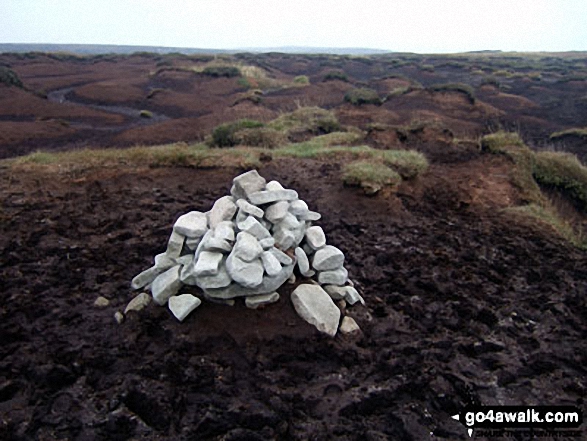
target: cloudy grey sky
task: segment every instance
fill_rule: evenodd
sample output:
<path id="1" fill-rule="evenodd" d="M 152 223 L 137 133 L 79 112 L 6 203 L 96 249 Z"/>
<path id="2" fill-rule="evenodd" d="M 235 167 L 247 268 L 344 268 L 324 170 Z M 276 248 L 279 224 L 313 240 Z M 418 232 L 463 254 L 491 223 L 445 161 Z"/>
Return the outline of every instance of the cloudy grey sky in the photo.
<path id="1" fill-rule="evenodd" d="M 292 1 L 264 0 L 0 0 L 0 43 L 64 43 L 136 45 L 233 49 L 252 47 L 307 46 L 318 47 L 357 47 L 425 53 L 456 52 L 488 49 L 510 51 L 554 51 L 587 50 L 587 0 L 296 0 Z"/>

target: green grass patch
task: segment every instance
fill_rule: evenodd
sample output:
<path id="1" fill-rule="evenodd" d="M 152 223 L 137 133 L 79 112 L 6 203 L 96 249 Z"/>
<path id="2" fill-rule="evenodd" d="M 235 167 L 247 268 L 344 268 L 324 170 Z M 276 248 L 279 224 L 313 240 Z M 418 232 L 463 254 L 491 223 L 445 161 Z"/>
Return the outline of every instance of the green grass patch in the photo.
<path id="1" fill-rule="evenodd" d="M 390 167 L 400 174 L 403 179 L 413 179 L 428 169 L 429 163 L 425 156 L 419 152 L 411 150 L 383 150 L 378 152 L 379 157 L 385 165 Z"/>
<path id="2" fill-rule="evenodd" d="M 232 147 L 239 144 L 237 132 L 244 129 L 251 129 L 263 127 L 263 123 L 254 120 L 242 119 L 229 123 L 221 124 L 214 129 L 212 133 L 212 137 L 210 142 L 210 146 L 217 147 Z"/>
<path id="3" fill-rule="evenodd" d="M 522 148 L 526 147 L 525 144 L 518 133 L 512 132 L 499 131 L 494 133 L 486 135 L 481 139 L 481 146 L 482 150 L 492 153 L 507 153 L 513 149 L 511 148 Z"/>
<path id="4" fill-rule="evenodd" d="M 297 76 L 293 79 L 293 83 L 300 86 L 309 85 L 310 83 L 308 76 L 304 75 L 299 75 L 301 76 Z"/>
<path id="5" fill-rule="evenodd" d="M 349 81 L 348 77 L 343 71 L 333 70 L 335 71 L 330 71 L 325 74 L 323 78 L 323 81 L 328 81 L 337 80 L 347 82 Z"/>
<path id="6" fill-rule="evenodd" d="M 204 75 L 216 78 L 223 77 L 229 78 L 236 77 L 241 77 L 241 71 L 238 67 L 234 66 L 207 66 L 200 72 Z"/>
<path id="7" fill-rule="evenodd" d="M 368 193 L 375 193 L 385 186 L 391 186 L 398 185 L 402 179 L 399 174 L 384 164 L 370 160 L 360 160 L 345 165 L 343 169 L 342 179 L 345 185 L 358 186 L 364 189 Z"/>
<path id="8" fill-rule="evenodd" d="M 355 88 L 348 91 L 344 96 L 344 100 L 349 103 L 357 106 L 361 105 L 370 104 L 378 105 L 382 104 L 382 100 L 376 91 L 372 89 L 363 87 L 361 88 Z"/>
<path id="9" fill-rule="evenodd" d="M 269 128 L 290 133 L 310 133 L 316 135 L 326 134 L 340 130 L 340 125 L 334 113 L 330 111 L 317 107 L 300 107 L 292 112 L 286 113 L 281 115 L 267 124 Z"/>

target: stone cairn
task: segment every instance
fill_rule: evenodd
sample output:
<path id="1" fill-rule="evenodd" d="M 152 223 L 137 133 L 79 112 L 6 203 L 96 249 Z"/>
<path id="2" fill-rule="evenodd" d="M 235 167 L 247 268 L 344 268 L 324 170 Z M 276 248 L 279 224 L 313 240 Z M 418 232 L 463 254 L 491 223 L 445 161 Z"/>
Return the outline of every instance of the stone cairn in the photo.
<path id="1" fill-rule="evenodd" d="M 197 286 L 202 290 L 204 299 L 222 303 L 234 304 L 234 298 L 244 297 L 246 306 L 254 309 L 280 300 L 277 289 L 287 281 L 295 281 L 294 269 L 297 265 L 301 277 L 317 279 L 297 286 L 291 297 L 294 307 L 299 315 L 322 332 L 334 336 L 339 328 L 340 310 L 332 300 L 342 300 L 351 305 L 364 301 L 348 279 L 348 273 L 344 266 L 345 255 L 337 248 L 327 244 L 324 232 L 320 226 L 313 226 L 312 222 L 319 220 L 321 215 L 310 210 L 305 202 L 299 199 L 296 191 L 284 188 L 278 181 L 267 182 L 255 169 L 234 178 L 230 196 L 220 197 L 207 213 L 193 211 L 179 217 L 174 226 L 165 252 L 154 257 L 154 266 L 142 272 L 131 281 L 132 289 L 150 289 L 154 301 L 159 305 L 167 304 L 173 314 L 181 321 L 201 304 L 201 300 L 190 294 L 178 294 L 183 285 Z M 353 332 L 359 329 L 351 317 L 344 317 L 340 328 L 342 332 Z"/>

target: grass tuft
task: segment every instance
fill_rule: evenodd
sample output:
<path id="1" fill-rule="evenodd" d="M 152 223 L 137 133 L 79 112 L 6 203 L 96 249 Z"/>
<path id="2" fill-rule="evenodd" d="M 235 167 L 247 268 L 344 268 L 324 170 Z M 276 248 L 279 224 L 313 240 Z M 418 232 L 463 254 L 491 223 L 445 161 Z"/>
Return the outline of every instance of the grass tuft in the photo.
<path id="1" fill-rule="evenodd" d="M 382 100 L 376 91 L 372 89 L 366 88 L 356 88 L 350 90 L 345 94 L 344 99 L 345 101 L 357 106 L 367 104 L 371 104 L 378 105 L 382 104 Z"/>
<path id="2" fill-rule="evenodd" d="M 438 84 L 430 86 L 429 90 L 437 92 L 456 92 L 465 95 L 467 99 L 471 104 L 475 104 L 476 100 L 474 89 L 470 86 L 466 84 L 462 83 L 448 83 L 446 84 Z"/>
<path id="3" fill-rule="evenodd" d="M 379 152 L 379 156 L 384 164 L 392 168 L 400 174 L 403 179 L 413 179 L 428 169 L 429 163 L 425 156 L 419 152 L 411 150 L 384 150 Z"/>
<path id="4" fill-rule="evenodd" d="M 361 160 L 347 164 L 343 169 L 342 179 L 345 185 L 358 186 L 364 189 L 368 194 L 374 194 L 382 188 L 388 185 L 392 186 L 400 184 L 402 179 L 399 174 L 384 164 L 370 160 Z"/>

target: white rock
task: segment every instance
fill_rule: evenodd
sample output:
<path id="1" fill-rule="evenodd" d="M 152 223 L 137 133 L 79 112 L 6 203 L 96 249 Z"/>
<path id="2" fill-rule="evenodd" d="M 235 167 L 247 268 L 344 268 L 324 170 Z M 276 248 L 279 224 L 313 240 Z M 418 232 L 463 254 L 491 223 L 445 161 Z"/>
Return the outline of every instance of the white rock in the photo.
<path id="1" fill-rule="evenodd" d="M 313 226 L 306 229 L 305 234 L 305 238 L 306 242 L 309 246 L 315 250 L 318 250 L 326 245 L 326 238 L 325 234 L 323 230 L 320 226 Z"/>
<path id="2" fill-rule="evenodd" d="M 218 252 L 202 251 L 195 265 L 194 270 L 194 274 L 196 277 L 203 276 L 212 276 L 217 274 L 219 270 L 219 265 L 222 260 L 223 256 L 221 253 Z"/>
<path id="3" fill-rule="evenodd" d="M 175 260 L 176 264 L 179 265 L 185 266 L 190 264 L 194 259 L 194 254 L 192 253 L 188 254 L 186 254 L 180 257 Z"/>
<path id="4" fill-rule="evenodd" d="M 276 224 L 275 228 L 280 228 L 288 230 L 295 230 L 301 227 L 305 227 L 305 225 L 298 220 L 294 215 L 288 212 L 287 212 L 283 219 L 277 224 Z"/>
<path id="5" fill-rule="evenodd" d="M 295 200 L 299 197 L 295 190 L 285 189 L 284 190 L 268 191 L 260 191 L 253 193 L 249 194 L 248 198 L 251 203 L 256 205 L 260 205 L 274 202 L 282 200 L 287 201 Z"/>
<path id="6" fill-rule="evenodd" d="M 355 288 L 350 286 L 348 286 L 344 288 L 346 288 L 345 297 L 344 297 L 347 302 L 351 305 L 353 305 L 359 302 L 364 306 L 365 305 L 365 301 Z"/>
<path id="7" fill-rule="evenodd" d="M 289 205 L 289 210 L 293 215 L 297 216 L 302 215 L 308 212 L 309 210 L 308 206 L 305 201 L 299 199 L 294 201 Z"/>
<path id="8" fill-rule="evenodd" d="M 348 278 L 348 272 L 343 266 L 335 270 L 326 271 L 322 271 L 318 273 L 318 282 L 322 285 L 326 284 L 337 285 L 344 285 Z"/>
<path id="9" fill-rule="evenodd" d="M 252 309 L 256 309 L 261 306 L 274 303 L 278 301 L 280 297 L 277 292 L 271 292 L 273 293 L 259 295 L 255 296 L 249 296 L 245 298 L 245 303 L 246 307 Z"/>
<path id="10" fill-rule="evenodd" d="M 157 276 L 167 269 L 162 269 L 155 266 L 142 272 L 133 278 L 131 282 L 131 288 L 137 290 L 143 288 L 153 282 Z"/>
<path id="11" fill-rule="evenodd" d="M 198 238 L 186 238 L 185 245 L 189 250 L 194 251 L 195 251 L 202 240 L 202 237 Z"/>
<path id="12" fill-rule="evenodd" d="M 221 239 L 214 237 L 208 237 L 204 243 L 202 250 L 210 251 L 215 252 L 227 253 L 231 251 L 233 247 L 231 243 L 226 240 Z M 199 253 L 198 256 L 199 258 Z"/>
<path id="13" fill-rule="evenodd" d="M 344 255 L 340 249 L 330 245 L 328 245 L 315 252 L 312 263 L 313 268 L 319 271 L 324 271 L 333 270 L 338 268 L 342 266 L 344 262 Z"/>
<path id="14" fill-rule="evenodd" d="M 99 307 L 105 307 L 109 305 L 110 301 L 104 297 L 102 296 L 98 296 L 94 302 L 94 306 Z"/>
<path id="15" fill-rule="evenodd" d="M 185 236 L 180 234 L 173 230 L 169 239 L 166 252 L 165 253 L 169 258 L 174 259 L 180 257 L 183 247 L 185 240 Z"/>
<path id="16" fill-rule="evenodd" d="M 270 233 L 257 219 L 252 216 L 248 216 L 246 220 L 239 223 L 238 228 L 242 231 L 246 232 L 254 236 L 259 240 L 271 237 Z"/>
<path id="17" fill-rule="evenodd" d="M 292 274 L 288 280 L 287 281 L 288 284 L 295 284 L 296 282 L 296 278 L 295 274 Z"/>
<path id="18" fill-rule="evenodd" d="M 298 247 L 295 250 L 295 255 L 297 259 L 297 264 L 299 269 L 302 276 L 307 277 L 311 277 L 316 273 L 310 269 L 310 267 L 307 255 L 302 248 Z"/>
<path id="19" fill-rule="evenodd" d="M 221 222 L 226 221 L 230 221 L 234 216 L 236 212 L 237 208 L 231 196 L 224 196 L 217 200 L 214 204 L 209 214 L 209 223 L 211 229 L 215 229 L 217 225 Z"/>
<path id="20" fill-rule="evenodd" d="M 288 201 L 279 201 L 269 206 L 265 211 L 265 218 L 272 223 L 276 223 L 281 221 L 288 213 L 288 209 L 290 205 Z"/>
<path id="21" fill-rule="evenodd" d="M 233 186 L 231 190 L 231 194 L 237 199 L 242 198 L 246 198 L 249 194 L 257 192 L 265 189 L 266 179 L 260 176 L 256 170 L 252 170 L 238 176 L 233 179 Z"/>
<path id="22" fill-rule="evenodd" d="M 293 231 L 281 228 L 276 228 L 273 233 L 273 237 L 277 246 L 282 249 L 286 250 L 294 247 L 296 241 L 296 237 Z"/>
<path id="23" fill-rule="evenodd" d="M 259 243 L 264 250 L 267 250 L 271 248 L 275 245 L 275 239 L 272 237 L 268 237 L 270 238 L 266 238 L 259 241 Z"/>
<path id="24" fill-rule="evenodd" d="M 259 257 L 263 251 L 263 249 L 256 237 L 246 232 L 243 231 L 238 233 L 236 242 L 232 252 L 233 255 L 246 262 L 250 262 Z"/>
<path id="25" fill-rule="evenodd" d="M 285 188 L 277 181 L 274 180 L 269 182 L 266 185 L 266 190 L 271 191 L 283 190 Z"/>
<path id="26" fill-rule="evenodd" d="M 301 284 L 295 289 L 291 295 L 291 299 L 295 309 L 300 317 L 316 327 L 319 331 L 327 334 L 331 336 L 335 336 L 338 328 L 340 317 L 340 310 L 334 303 L 330 297 L 321 287 L 311 284 Z"/>
<path id="27" fill-rule="evenodd" d="M 340 327 L 340 332 L 343 334 L 350 334 L 355 333 L 360 331 L 360 328 L 356 322 L 352 317 L 346 316 L 342 319 L 342 321 Z"/>
<path id="28" fill-rule="evenodd" d="M 199 244 L 196 249 L 195 254 L 195 259 L 198 259 L 199 256 L 202 251 L 206 250 L 205 246 L 209 239 L 213 238 L 213 230 L 208 230 L 202 238 Z"/>
<path id="29" fill-rule="evenodd" d="M 272 277 L 268 275 L 264 276 L 261 284 L 253 288 L 246 288 L 236 283 L 233 283 L 225 287 L 216 289 L 206 289 L 205 292 L 208 297 L 219 299 L 228 299 L 238 297 L 243 297 L 270 293 L 277 290 L 292 275 L 294 267 L 293 265 L 289 265 L 283 267 L 280 273 L 276 276 Z"/>
<path id="30" fill-rule="evenodd" d="M 198 298 L 190 294 L 182 294 L 182 295 L 170 297 L 168 301 L 168 306 L 171 311 L 176 318 L 181 322 L 195 309 L 201 304 L 201 300 Z"/>
<path id="31" fill-rule="evenodd" d="M 282 251 L 274 247 L 268 250 L 276 257 L 278 261 L 284 265 L 290 265 L 293 263 L 293 259 L 288 255 Z"/>
<path id="32" fill-rule="evenodd" d="M 119 311 L 117 311 L 114 315 L 114 317 L 116 321 L 118 324 L 122 324 L 124 320 L 124 315 Z"/>
<path id="33" fill-rule="evenodd" d="M 256 259 L 250 262 L 247 262 L 235 256 L 233 252 L 227 257 L 226 266 L 228 273 L 232 280 L 246 288 L 254 288 L 260 285 L 263 281 L 264 268 L 261 259 Z"/>
<path id="34" fill-rule="evenodd" d="M 232 282 L 225 265 L 225 260 L 223 260 L 219 266 L 218 274 L 211 276 L 201 276 L 194 279 L 194 284 L 204 290 L 210 289 L 214 289 L 223 288 L 229 286 Z"/>
<path id="35" fill-rule="evenodd" d="M 131 300 L 128 304 L 124 311 L 124 314 L 128 314 L 128 312 L 133 311 L 140 311 L 146 307 L 151 302 L 151 298 L 148 294 L 143 292 L 138 295 Z"/>
<path id="36" fill-rule="evenodd" d="M 197 238 L 204 235 L 208 228 L 206 214 L 198 211 L 193 211 L 179 217 L 173 227 L 173 230 L 178 233 L 189 238 Z"/>
<path id="37" fill-rule="evenodd" d="M 171 268 L 158 276 L 155 279 L 152 284 L 151 289 L 154 301 L 159 305 L 164 305 L 170 297 L 176 294 L 181 287 L 180 272 L 181 266 L 178 265 Z"/>
<path id="38" fill-rule="evenodd" d="M 176 265 L 175 259 L 170 258 L 166 253 L 162 253 L 157 255 L 156 255 L 154 259 L 155 265 L 162 272 Z"/>
<path id="39" fill-rule="evenodd" d="M 233 242 L 235 239 L 234 223 L 230 221 L 224 221 L 219 223 L 216 227 L 213 232 L 213 237 L 216 239 L 228 241 Z"/>
<path id="40" fill-rule="evenodd" d="M 245 213 L 254 216 L 258 218 L 262 218 L 264 215 L 264 211 L 260 208 L 256 206 L 251 204 L 244 199 L 238 199 L 236 203 L 237 207 L 243 211 Z"/>
<path id="41" fill-rule="evenodd" d="M 347 287 L 343 286 L 331 285 L 326 285 L 322 288 L 324 288 L 326 292 L 330 295 L 333 300 L 337 300 L 344 299 L 346 296 L 347 291 Z"/>
<path id="42" fill-rule="evenodd" d="M 261 259 L 263 264 L 264 269 L 269 276 L 274 276 L 278 275 L 281 271 L 282 267 L 279 261 L 274 254 L 268 251 L 264 251 L 261 255 Z"/>
<path id="43" fill-rule="evenodd" d="M 302 246 L 302 248 L 308 257 L 312 256 L 314 254 L 315 250 L 307 244 L 305 242 Z"/>
<path id="44" fill-rule="evenodd" d="M 305 213 L 297 216 L 299 220 L 304 221 L 316 221 L 321 219 L 321 214 L 313 211 L 308 211 Z"/>

